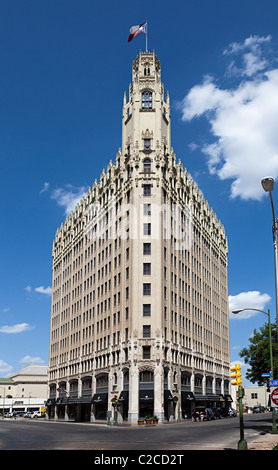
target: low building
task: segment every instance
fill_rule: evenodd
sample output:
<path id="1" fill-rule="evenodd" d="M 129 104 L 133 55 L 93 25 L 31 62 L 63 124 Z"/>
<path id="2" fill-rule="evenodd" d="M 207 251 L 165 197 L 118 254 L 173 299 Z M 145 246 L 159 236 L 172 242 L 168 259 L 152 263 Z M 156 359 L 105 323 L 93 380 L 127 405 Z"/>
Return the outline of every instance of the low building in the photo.
<path id="1" fill-rule="evenodd" d="M 14 411 L 38 411 L 42 408 L 44 408 L 47 397 L 48 386 L 47 385 L 47 365 L 38 365 L 31 363 L 30 365 L 22 367 L 21 370 L 5 378 L 0 378 L 0 414 L 2 414 Z"/>
<path id="2" fill-rule="evenodd" d="M 268 392 L 266 386 L 252 386 L 250 387 L 244 387 L 243 407 L 244 411 L 252 410 L 256 406 L 262 406 L 266 408 L 269 406 L 269 400 L 270 392 Z M 232 391 L 233 405 L 234 408 L 238 409 L 238 400 L 236 392 L 237 392 L 237 387 L 232 387 Z"/>

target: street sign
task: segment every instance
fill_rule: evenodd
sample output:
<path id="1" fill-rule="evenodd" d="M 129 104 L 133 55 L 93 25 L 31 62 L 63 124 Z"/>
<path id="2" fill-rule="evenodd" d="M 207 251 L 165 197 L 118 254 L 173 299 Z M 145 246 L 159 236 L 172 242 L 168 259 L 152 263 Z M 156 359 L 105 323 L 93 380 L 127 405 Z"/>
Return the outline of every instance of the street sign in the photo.
<path id="1" fill-rule="evenodd" d="M 270 390 L 271 402 L 271 406 L 274 407 L 278 407 L 278 387 L 271 387 Z"/>
<path id="2" fill-rule="evenodd" d="M 268 373 L 261 373 L 261 376 L 264 377 L 268 377 L 271 375 Z"/>
<path id="3" fill-rule="evenodd" d="M 272 387 L 278 387 L 278 380 L 269 380 L 269 386 Z"/>

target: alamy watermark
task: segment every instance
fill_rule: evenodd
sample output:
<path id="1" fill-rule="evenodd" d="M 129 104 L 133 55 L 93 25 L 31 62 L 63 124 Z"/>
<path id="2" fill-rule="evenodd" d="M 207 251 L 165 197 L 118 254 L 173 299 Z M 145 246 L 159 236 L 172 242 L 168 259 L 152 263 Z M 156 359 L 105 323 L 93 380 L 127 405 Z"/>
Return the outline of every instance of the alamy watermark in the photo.
<path id="1" fill-rule="evenodd" d="M 112 197 L 104 207 L 98 203 L 91 203 L 87 208 L 85 214 L 86 220 L 85 232 L 88 240 L 115 240 L 119 238 L 126 241 L 127 239 L 149 241 L 162 239 L 165 240 L 172 240 L 176 250 L 187 250 L 191 248 L 193 237 L 193 204 L 187 204 L 183 208 L 178 204 L 169 204 L 165 203 L 161 205 L 154 203 L 142 203 L 135 205 L 128 203 L 118 203 Z"/>

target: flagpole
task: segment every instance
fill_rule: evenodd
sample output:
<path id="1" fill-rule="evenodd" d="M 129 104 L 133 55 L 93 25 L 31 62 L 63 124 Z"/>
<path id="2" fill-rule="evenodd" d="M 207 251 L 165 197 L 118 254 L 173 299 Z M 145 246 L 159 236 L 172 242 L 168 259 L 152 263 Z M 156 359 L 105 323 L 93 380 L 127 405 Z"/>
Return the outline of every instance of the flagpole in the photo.
<path id="1" fill-rule="evenodd" d="M 147 25 L 147 20 L 146 22 L 146 53 L 148 51 L 147 44 L 147 28 L 148 30 Z"/>

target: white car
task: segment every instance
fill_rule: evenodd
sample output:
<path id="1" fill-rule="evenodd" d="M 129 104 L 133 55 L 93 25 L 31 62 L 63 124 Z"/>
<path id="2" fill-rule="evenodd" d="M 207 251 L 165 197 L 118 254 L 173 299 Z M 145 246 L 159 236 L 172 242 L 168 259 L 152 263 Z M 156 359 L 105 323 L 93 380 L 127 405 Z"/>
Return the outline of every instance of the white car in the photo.
<path id="1" fill-rule="evenodd" d="M 45 416 L 45 414 L 44 414 L 39 411 L 36 411 L 32 413 L 30 417 L 33 419 L 35 419 L 40 418 Z"/>

